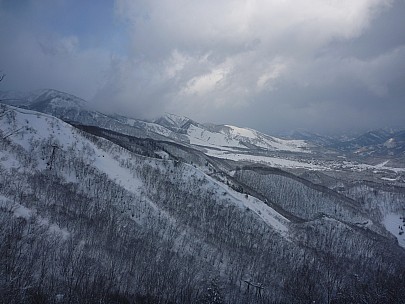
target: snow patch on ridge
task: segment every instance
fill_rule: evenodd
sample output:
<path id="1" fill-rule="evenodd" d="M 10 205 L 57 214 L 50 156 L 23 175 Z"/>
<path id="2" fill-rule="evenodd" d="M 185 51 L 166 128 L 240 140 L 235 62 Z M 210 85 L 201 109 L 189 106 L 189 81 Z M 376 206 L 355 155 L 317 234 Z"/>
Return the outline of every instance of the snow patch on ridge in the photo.
<path id="1" fill-rule="evenodd" d="M 197 145 L 216 147 L 226 147 L 247 148 L 236 140 L 230 137 L 228 137 L 222 133 L 212 132 L 191 124 L 187 131 L 188 136 L 190 141 L 190 144 Z"/>
<path id="2" fill-rule="evenodd" d="M 215 189 L 218 196 L 223 196 L 224 193 L 230 197 L 233 204 L 235 204 L 241 208 L 252 211 L 265 222 L 268 226 L 272 228 L 282 235 L 284 238 L 288 239 L 288 234 L 289 230 L 288 225 L 290 221 L 275 210 L 266 204 L 262 201 L 252 196 L 245 194 L 237 192 L 222 183 L 220 183 L 197 168 L 194 168 L 188 165 L 192 170 L 186 170 L 189 172 L 185 174 L 199 174 L 199 178 L 206 178 L 210 184 L 207 186 L 211 189 Z M 183 177 L 187 179 L 189 177 L 185 176 Z"/>
<path id="3" fill-rule="evenodd" d="M 402 217 L 398 214 L 393 213 L 389 213 L 384 217 L 383 222 L 384 225 L 387 230 L 397 238 L 398 242 L 398 243 L 401 247 L 405 248 L 405 220 L 402 219 L 405 217 Z"/>
<path id="4" fill-rule="evenodd" d="M 310 170 L 327 170 L 327 167 L 309 162 L 302 162 L 295 160 L 291 160 L 283 158 L 272 157 L 247 154 L 237 153 L 229 153 L 225 151 L 208 150 L 206 153 L 207 155 L 223 159 L 227 159 L 237 161 L 244 161 L 257 163 L 261 163 L 275 167 L 286 168 L 304 168 Z"/>
<path id="5" fill-rule="evenodd" d="M 232 135 L 236 136 L 240 136 L 248 138 L 255 139 L 257 138 L 257 136 L 254 131 L 249 129 L 236 127 L 237 126 L 226 125 L 225 126 L 230 128 L 232 133 Z"/>
<path id="6" fill-rule="evenodd" d="M 280 150 L 281 151 L 308 153 L 310 152 L 307 148 L 307 143 L 302 140 L 286 140 L 265 135 L 252 129 L 235 127 L 235 126 L 226 125 L 216 132 L 210 131 L 202 127 L 191 124 L 188 129 L 187 132 L 190 144 L 203 146 L 220 149 L 237 148 L 247 150 L 254 146 L 258 148 L 274 151 Z"/>

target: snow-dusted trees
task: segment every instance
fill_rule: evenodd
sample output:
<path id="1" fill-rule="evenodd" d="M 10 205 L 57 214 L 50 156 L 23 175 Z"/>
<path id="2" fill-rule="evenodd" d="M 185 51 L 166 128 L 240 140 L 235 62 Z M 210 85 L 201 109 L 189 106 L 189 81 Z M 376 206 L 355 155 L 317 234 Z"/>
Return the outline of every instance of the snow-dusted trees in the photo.
<path id="1" fill-rule="evenodd" d="M 222 294 L 221 285 L 220 281 L 218 277 L 214 277 L 209 280 L 204 288 L 206 289 L 202 291 L 197 303 L 200 304 L 224 304 L 225 302 Z"/>
<path id="2" fill-rule="evenodd" d="M 49 137 L 35 137 L 40 130 L 27 129 L 15 136 L 0 139 L 0 299 L 11 303 L 16 302 L 107 303 L 111 302 L 170 303 L 259 303 L 280 302 L 296 303 L 309 302 L 372 302 L 373 297 L 381 302 L 401 302 L 405 291 L 395 287 L 391 278 L 402 278 L 404 253 L 386 238 L 362 227 L 320 213 L 351 215 L 349 208 L 334 209 L 339 203 L 329 196 L 288 178 L 263 179 L 249 172 L 238 172 L 231 185 L 221 184 L 191 165 L 178 161 L 156 159 L 130 153 L 124 148 L 102 138 L 95 137 L 83 132 L 71 132 L 71 141 L 62 141 L 57 134 L 69 126 L 52 121 L 48 128 Z M 288 226 L 288 234 L 281 234 L 240 201 L 246 197 L 234 191 L 238 186 L 261 193 L 295 216 Z M 0 117 L 5 129 L 19 129 L 18 117 L 10 112 Z M 179 153 L 186 159 L 186 149 Z M 155 149 L 149 142 L 145 147 Z M 52 158 L 52 166 L 46 165 Z"/>
<path id="3" fill-rule="evenodd" d="M 322 191 L 315 189 L 304 182 L 282 174 L 262 172 L 254 170 L 240 170 L 236 172 L 235 177 L 239 180 L 257 191 L 266 197 L 269 202 L 272 202 L 294 215 L 305 220 L 315 219 L 318 215 L 326 214 L 342 220 L 349 220 L 353 222 L 363 222 L 367 220 L 359 209 L 354 207 L 355 201 L 351 202 L 350 199 L 342 197 L 326 189 Z"/>

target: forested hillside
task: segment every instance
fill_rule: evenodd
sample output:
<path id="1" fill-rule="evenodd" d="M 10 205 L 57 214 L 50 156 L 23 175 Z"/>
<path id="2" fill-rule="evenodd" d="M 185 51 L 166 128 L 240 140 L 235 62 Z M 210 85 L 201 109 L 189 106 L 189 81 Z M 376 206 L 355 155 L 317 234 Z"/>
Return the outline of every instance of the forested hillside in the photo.
<path id="1" fill-rule="evenodd" d="M 405 278 L 405 252 L 382 225 L 369 216 L 361 204 L 340 194 L 334 195 L 285 175 L 262 176 L 255 172 L 241 169 L 230 175 L 221 169 L 220 160 L 206 158 L 188 148 L 181 149 L 167 143 L 143 144 L 118 136 L 112 141 L 76 128 L 52 116 L 27 110 L 1 105 L 0 112 L 0 298 L 3 303 L 311 303 L 403 303 L 405 296 L 401 283 Z"/>

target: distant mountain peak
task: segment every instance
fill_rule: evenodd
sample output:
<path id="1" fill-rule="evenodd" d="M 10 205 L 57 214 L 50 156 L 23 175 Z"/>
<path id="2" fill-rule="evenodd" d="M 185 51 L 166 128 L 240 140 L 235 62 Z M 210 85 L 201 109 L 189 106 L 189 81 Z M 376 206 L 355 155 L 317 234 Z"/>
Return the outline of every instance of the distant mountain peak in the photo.
<path id="1" fill-rule="evenodd" d="M 85 100 L 70 94 L 53 89 L 41 89 L 28 92 L 14 92 L 16 91 L 1 92 L 0 96 L 3 102 L 11 105 L 22 106 L 29 109 L 43 112 L 51 108 L 66 109 L 71 109 L 73 108 L 77 110 L 88 107 Z"/>
<path id="2" fill-rule="evenodd" d="M 86 107 L 87 103 L 85 100 L 71 94 L 66 93 L 53 89 L 45 89 L 40 91 L 40 93 L 33 102 L 32 105 L 39 103 L 46 103 L 53 106 L 62 107 Z"/>
<path id="3" fill-rule="evenodd" d="M 153 121 L 155 123 L 166 127 L 170 129 L 174 128 L 175 129 L 183 129 L 187 127 L 187 126 L 194 121 L 187 117 L 174 114 L 170 113 L 165 113 L 164 115 L 158 118 Z"/>

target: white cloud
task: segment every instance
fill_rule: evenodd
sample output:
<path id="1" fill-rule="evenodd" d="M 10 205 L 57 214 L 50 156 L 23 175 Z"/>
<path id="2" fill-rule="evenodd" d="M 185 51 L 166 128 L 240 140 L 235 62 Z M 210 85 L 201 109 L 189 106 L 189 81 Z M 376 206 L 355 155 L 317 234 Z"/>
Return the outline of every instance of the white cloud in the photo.
<path id="1" fill-rule="evenodd" d="M 109 35 L 120 39 L 106 38 L 99 47 L 98 42 L 85 43 L 94 36 L 90 29 L 75 29 L 65 28 L 59 33 L 39 26 L 28 27 L 41 17 L 41 24 L 52 24 L 57 16 L 51 16 L 56 4 L 62 10 L 64 1 L 55 4 L 51 0 L 31 2 L 34 14 L 27 9 L 21 14 L 0 11 L 0 33 L 3 43 L 0 49 L 1 69 L 8 75 L 1 85 L 10 88 L 54 87 L 98 102 L 107 109 L 138 117 L 149 118 L 167 111 L 186 115 L 202 121 L 216 120 L 220 122 L 237 123 L 236 119 L 247 125 L 276 126 L 289 124 L 293 127 L 300 123 L 326 124 L 331 121 L 322 117 L 329 111 L 335 115 L 337 123 L 350 116 L 366 104 L 377 113 L 381 111 L 381 100 L 388 100 L 395 115 L 403 107 L 399 100 L 401 79 L 405 76 L 402 67 L 405 60 L 400 31 L 403 27 L 405 7 L 402 0 L 204 0 L 115 0 L 115 19 L 121 32 Z M 120 53 L 112 56 L 107 46 Z M 394 23 L 390 23 L 389 16 L 399 19 Z M 364 49 L 373 50 L 366 56 Z M 366 44 L 359 45 L 363 37 Z M 379 48 L 379 41 L 386 45 Z M 99 18 L 89 14 L 87 18 Z M 105 37 L 97 31 L 97 37 Z M 399 13 L 393 13 L 399 6 Z"/>
<path id="2" fill-rule="evenodd" d="M 163 72 L 170 79 L 176 78 L 176 83 L 171 82 L 170 97 L 166 102 L 176 104 L 187 95 L 198 95 L 198 101 L 213 106 L 240 106 L 251 102 L 258 91 L 271 91 L 277 89 L 276 83 L 283 74 L 283 81 L 289 81 L 286 62 L 290 70 L 312 60 L 320 48 L 335 39 L 351 39 L 360 35 L 366 29 L 377 10 L 390 6 L 390 0 L 310 0 L 304 1 L 282 0 L 235 0 L 197 1 L 175 0 L 143 1 L 117 0 L 116 5 L 117 15 L 130 22 L 132 30 L 132 57 L 149 63 L 153 67 L 149 76 L 152 80 Z M 234 100 L 233 88 L 239 93 Z M 225 92 L 232 102 L 226 102 Z M 285 62 L 276 62 L 281 56 Z M 163 81 L 162 86 L 168 84 Z"/>
<path id="3" fill-rule="evenodd" d="M 165 73 L 168 79 L 173 78 L 177 75 L 183 70 L 187 63 L 189 63 L 190 59 L 188 56 L 184 55 L 177 50 L 176 49 L 172 51 L 172 52 L 168 59 L 165 63 Z"/>
<path id="4" fill-rule="evenodd" d="M 211 92 L 216 89 L 220 88 L 224 84 L 223 82 L 230 71 L 224 65 L 213 70 L 208 73 L 194 77 L 188 81 L 186 87 L 180 90 L 180 94 L 193 95 L 202 95 Z"/>
<path id="5" fill-rule="evenodd" d="M 274 63 L 270 64 L 268 68 L 265 71 L 259 78 L 257 81 L 257 88 L 260 90 L 271 90 L 275 89 L 275 83 L 278 78 L 285 72 L 287 68 L 287 64 L 283 62 L 282 63 L 282 59 L 276 58 Z"/>

